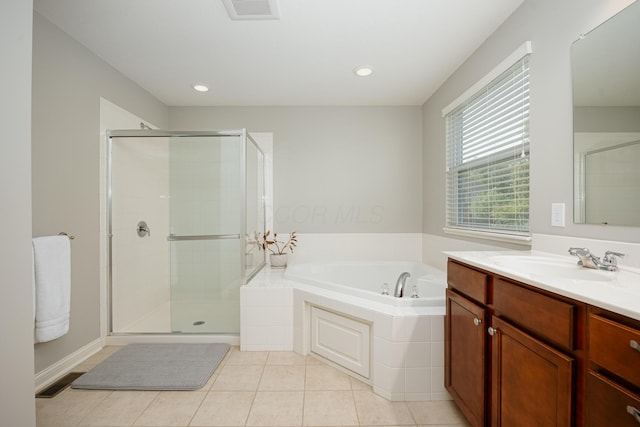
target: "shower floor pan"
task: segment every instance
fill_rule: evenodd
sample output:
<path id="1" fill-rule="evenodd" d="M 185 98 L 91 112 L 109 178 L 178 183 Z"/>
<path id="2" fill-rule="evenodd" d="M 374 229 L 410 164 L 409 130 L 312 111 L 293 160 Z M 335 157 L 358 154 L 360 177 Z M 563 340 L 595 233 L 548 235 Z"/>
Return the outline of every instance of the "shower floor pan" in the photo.
<path id="1" fill-rule="evenodd" d="M 157 307 L 125 327 L 114 330 L 114 334 L 123 333 L 127 334 L 134 333 L 232 333 L 236 334 L 240 332 L 239 300 L 236 304 L 226 301 L 209 303 L 193 302 L 167 302 Z"/>

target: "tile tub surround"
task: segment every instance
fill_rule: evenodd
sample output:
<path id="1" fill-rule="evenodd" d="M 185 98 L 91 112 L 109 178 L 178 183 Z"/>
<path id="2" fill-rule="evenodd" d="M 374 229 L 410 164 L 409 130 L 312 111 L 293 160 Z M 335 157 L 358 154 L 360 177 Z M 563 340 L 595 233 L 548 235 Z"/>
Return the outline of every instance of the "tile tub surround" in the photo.
<path id="1" fill-rule="evenodd" d="M 273 270 L 266 265 L 247 285 L 241 287 L 240 292 L 241 321 L 240 346 L 242 351 L 293 351 L 293 282 L 284 279 L 284 270 Z"/>
<path id="2" fill-rule="evenodd" d="M 371 348 L 371 379 L 365 379 L 344 370 L 351 375 L 371 384 L 373 391 L 378 395 L 393 401 L 449 400 L 451 396 L 444 390 L 444 347 L 443 324 L 445 311 L 444 307 L 393 307 L 287 280 L 283 276 L 284 272 L 265 268 L 247 285 L 241 288 L 241 350 L 248 351 L 292 350 L 301 355 L 309 355 L 309 312 L 312 304 L 339 313 L 344 313 L 370 323 L 372 327 Z"/>

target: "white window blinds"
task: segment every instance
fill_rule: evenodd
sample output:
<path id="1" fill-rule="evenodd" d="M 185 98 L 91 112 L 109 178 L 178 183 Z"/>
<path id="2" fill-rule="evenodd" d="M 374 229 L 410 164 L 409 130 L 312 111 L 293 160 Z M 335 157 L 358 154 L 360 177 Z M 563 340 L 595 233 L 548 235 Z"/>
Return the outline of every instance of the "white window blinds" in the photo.
<path id="1" fill-rule="evenodd" d="M 447 228 L 516 235 L 529 235 L 529 63 L 527 54 L 468 99 L 446 114 L 447 166 L 446 194 Z"/>

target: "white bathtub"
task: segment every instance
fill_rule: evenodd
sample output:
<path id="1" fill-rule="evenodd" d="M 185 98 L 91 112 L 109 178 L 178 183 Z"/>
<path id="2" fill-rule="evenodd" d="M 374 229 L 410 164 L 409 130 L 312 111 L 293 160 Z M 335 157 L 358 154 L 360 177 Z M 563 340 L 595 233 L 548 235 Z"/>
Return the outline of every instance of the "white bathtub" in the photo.
<path id="1" fill-rule="evenodd" d="M 297 282 L 304 283 L 333 291 L 363 298 L 390 305 L 402 307 L 445 306 L 446 272 L 424 264 L 415 262 L 332 262 L 330 263 L 309 263 L 290 266 L 285 273 L 285 278 Z M 398 298 L 393 296 L 396 283 L 399 275 L 404 272 L 408 272 L 412 275 L 405 282 L 403 298 Z M 412 298 L 414 287 L 417 292 L 419 298 Z M 382 295 L 384 286 L 388 289 L 389 295 Z"/>
<path id="2" fill-rule="evenodd" d="M 265 269 L 241 289 L 241 350 L 246 351 L 294 351 L 300 355 L 320 358 L 343 372 L 371 385 L 374 393 L 393 401 L 430 400 L 451 399 L 444 387 L 444 326 L 446 275 L 444 271 L 417 262 L 327 262 L 290 265 L 286 271 Z M 404 298 L 394 298 L 393 292 L 398 276 L 405 271 L 411 274 L 405 285 Z M 381 295 L 383 283 L 388 283 L 390 295 Z M 411 298 L 411 290 L 415 285 L 420 298 Z"/>

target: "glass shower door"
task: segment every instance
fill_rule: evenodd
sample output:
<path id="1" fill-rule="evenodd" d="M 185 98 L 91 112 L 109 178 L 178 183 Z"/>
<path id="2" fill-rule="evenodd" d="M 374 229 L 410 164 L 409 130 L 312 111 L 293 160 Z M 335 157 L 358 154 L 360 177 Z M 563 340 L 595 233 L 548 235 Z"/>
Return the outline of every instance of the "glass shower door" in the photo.
<path id="1" fill-rule="evenodd" d="M 259 250 L 257 238 L 265 228 L 265 205 L 264 154 L 245 130 L 232 131 L 180 132 L 153 130 L 109 130 L 107 179 L 108 185 L 107 238 L 109 332 L 116 334 L 157 333 L 240 334 L 240 286 L 264 267 L 264 251 Z"/>
<path id="2" fill-rule="evenodd" d="M 241 283 L 241 256 L 244 252 L 241 237 L 243 211 L 243 167 L 242 138 L 237 136 L 207 136 L 171 137 L 169 143 L 169 180 L 170 198 L 169 219 L 171 328 L 172 332 L 193 333 L 240 333 L 240 314 L 239 291 Z"/>

